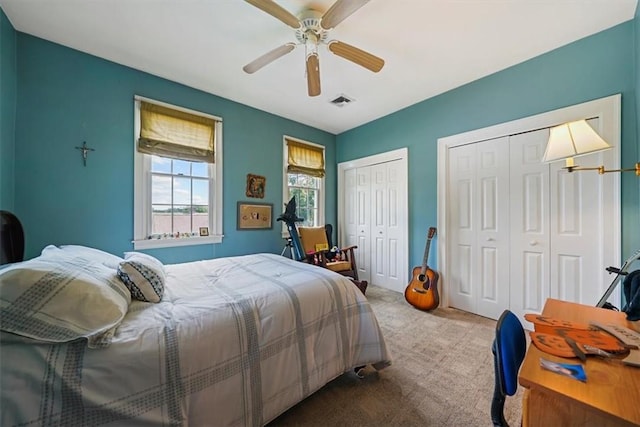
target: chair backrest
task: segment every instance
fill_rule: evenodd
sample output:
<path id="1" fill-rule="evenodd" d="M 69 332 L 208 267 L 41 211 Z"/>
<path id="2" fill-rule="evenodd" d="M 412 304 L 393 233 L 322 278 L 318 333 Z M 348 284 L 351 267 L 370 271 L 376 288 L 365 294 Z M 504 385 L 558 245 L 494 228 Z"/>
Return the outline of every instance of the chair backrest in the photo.
<path id="1" fill-rule="evenodd" d="M 330 249 L 327 237 L 325 227 L 298 227 L 298 233 L 300 237 L 303 249 L 305 253 L 311 253 L 328 250 Z"/>
<path id="2" fill-rule="evenodd" d="M 24 234 L 22 225 L 16 216 L 8 211 L 0 210 L 0 265 L 3 264 L 18 262 L 23 261 L 24 257 Z"/>
<path id="3" fill-rule="evenodd" d="M 332 238 L 333 232 L 333 228 L 331 224 L 325 224 L 324 229 L 325 227 L 325 232 L 328 242 L 328 244 L 330 248 L 333 247 L 333 242 Z"/>
<path id="4" fill-rule="evenodd" d="M 521 323 L 515 314 L 509 310 L 505 310 L 500 317 L 496 325 L 496 333 L 493 346 L 495 377 L 495 384 L 494 393 L 491 410 L 491 414 L 494 426 L 507 426 L 503 413 L 504 407 L 505 396 L 512 396 L 516 393 L 518 385 L 518 373 L 524 359 L 526 351 L 526 342 L 525 333 Z"/>

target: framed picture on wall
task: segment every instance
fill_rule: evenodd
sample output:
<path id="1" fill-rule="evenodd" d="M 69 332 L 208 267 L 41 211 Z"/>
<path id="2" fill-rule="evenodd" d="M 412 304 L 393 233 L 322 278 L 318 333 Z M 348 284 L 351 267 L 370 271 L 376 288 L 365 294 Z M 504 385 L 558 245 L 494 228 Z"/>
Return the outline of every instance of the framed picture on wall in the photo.
<path id="1" fill-rule="evenodd" d="M 255 175 L 251 174 L 247 174 L 246 196 L 254 198 L 264 198 L 266 185 L 266 178 L 263 176 Z"/>
<path id="2" fill-rule="evenodd" d="M 237 230 L 247 230 L 272 229 L 272 212 L 273 204 L 265 203 L 237 202 Z"/>

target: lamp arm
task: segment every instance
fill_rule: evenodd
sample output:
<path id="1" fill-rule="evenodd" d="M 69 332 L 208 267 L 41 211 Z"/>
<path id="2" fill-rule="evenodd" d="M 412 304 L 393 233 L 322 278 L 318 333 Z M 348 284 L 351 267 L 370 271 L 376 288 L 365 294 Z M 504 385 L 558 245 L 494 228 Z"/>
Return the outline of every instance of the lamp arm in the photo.
<path id="1" fill-rule="evenodd" d="M 636 176 L 640 176 L 640 163 L 636 163 L 634 168 L 614 169 L 606 170 L 604 166 L 592 167 L 570 166 L 563 168 L 569 172 L 589 170 L 597 170 L 600 175 L 607 173 L 614 172 L 623 172 L 630 171 L 635 172 Z"/>

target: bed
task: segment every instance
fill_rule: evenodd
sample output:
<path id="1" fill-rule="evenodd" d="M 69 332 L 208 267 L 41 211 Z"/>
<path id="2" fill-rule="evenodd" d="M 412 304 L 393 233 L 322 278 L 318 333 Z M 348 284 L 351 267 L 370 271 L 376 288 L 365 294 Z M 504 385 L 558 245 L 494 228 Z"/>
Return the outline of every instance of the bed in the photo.
<path id="1" fill-rule="evenodd" d="M 158 303 L 130 299 L 134 292 L 124 286 L 119 265 L 135 252 L 121 258 L 93 249 L 76 246 L 46 247 L 40 257 L 0 269 L 0 308 L 2 331 L 0 336 L 1 426 L 59 425 L 68 426 L 114 425 L 257 426 L 266 424 L 341 374 L 366 364 L 380 370 L 392 363 L 372 308 L 363 294 L 345 277 L 331 271 L 272 254 L 259 254 L 161 266 L 164 280 Z M 145 293 L 160 290 L 153 286 L 137 289 Z"/>

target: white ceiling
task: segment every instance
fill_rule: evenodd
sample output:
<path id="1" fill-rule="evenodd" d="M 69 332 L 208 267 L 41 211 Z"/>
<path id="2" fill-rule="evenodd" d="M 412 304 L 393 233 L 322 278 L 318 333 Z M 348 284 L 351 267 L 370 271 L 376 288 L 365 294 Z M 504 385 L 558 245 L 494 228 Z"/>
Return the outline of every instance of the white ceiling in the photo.
<path id="1" fill-rule="evenodd" d="M 336 134 L 340 133 L 398 110 L 633 18 L 638 0 L 372 0 L 329 32 L 329 38 L 349 43 L 385 59 L 386 63 L 381 72 L 375 74 L 333 54 L 322 46 L 319 54 L 322 95 L 312 98 L 307 96 L 303 46 L 250 75 L 241 71 L 244 65 L 274 48 L 295 40 L 294 30 L 275 18 L 241 0 L 0 0 L 0 5 L 16 30 L 36 36 L 303 123 Z M 278 0 L 277 3 L 295 15 L 309 8 L 323 13 L 334 0 Z M 340 108 L 328 102 L 343 93 L 356 101 Z"/>

